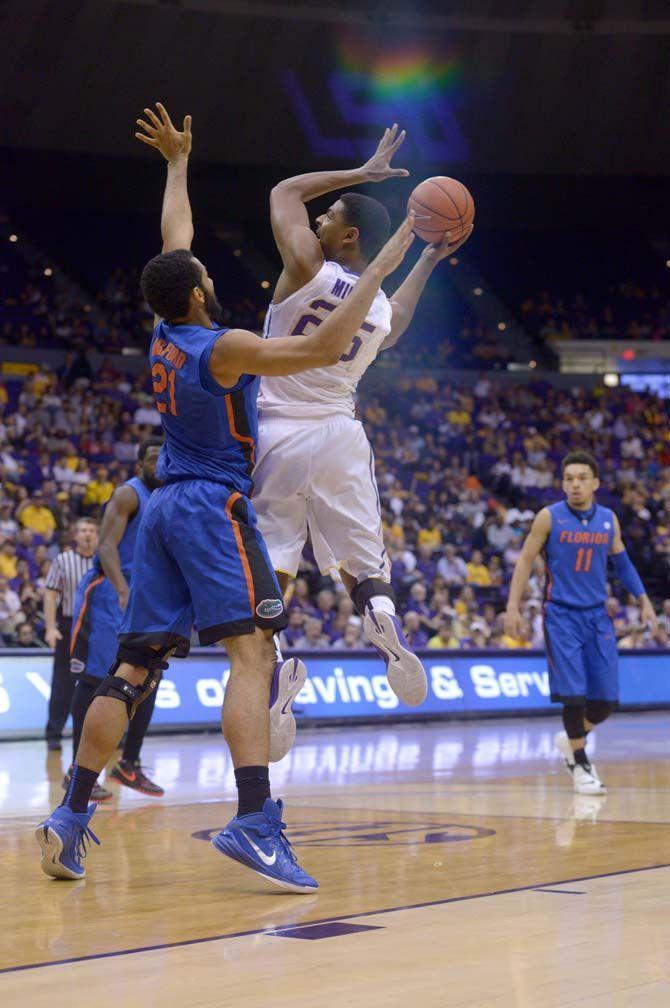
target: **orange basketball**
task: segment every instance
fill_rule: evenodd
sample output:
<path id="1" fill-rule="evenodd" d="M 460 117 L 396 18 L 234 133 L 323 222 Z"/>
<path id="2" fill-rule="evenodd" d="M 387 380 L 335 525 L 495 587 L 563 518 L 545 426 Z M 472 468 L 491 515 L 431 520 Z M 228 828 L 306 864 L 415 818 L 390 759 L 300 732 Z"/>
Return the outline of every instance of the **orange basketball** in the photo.
<path id="1" fill-rule="evenodd" d="M 468 225 L 473 222 L 475 214 L 474 202 L 469 191 L 460 181 L 448 177 L 436 176 L 421 182 L 412 192 L 408 201 L 408 209 L 415 212 L 414 232 L 427 243 L 440 243 L 446 231 L 450 232 L 452 242 L 456 242 L 463 236 Z"/>

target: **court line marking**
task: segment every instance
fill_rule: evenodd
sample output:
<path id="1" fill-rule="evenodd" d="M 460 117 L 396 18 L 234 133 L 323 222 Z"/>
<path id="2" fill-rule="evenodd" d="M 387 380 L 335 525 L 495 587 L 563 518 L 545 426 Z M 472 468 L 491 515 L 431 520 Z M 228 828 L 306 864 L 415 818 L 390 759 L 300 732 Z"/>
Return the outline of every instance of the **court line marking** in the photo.
<path id="1" fill-rule="evenodd" d="M 547 886 L 556 886 L 670 868 L 670 863 L 663 863 L 548 882 L 447 898 L 437 900 L 384 908 L 343 915 L 337 915 L 312 921 L 302 921 L 293 925 L 282 925 L 280 930 L 287 931 L 292 929 L 394 913 L 403 911 L 429 908 L 454 903 L 537 890 Z M 195 938 L 160 944 L 72 957 L 60 960 L 48 961 L 0 968 L 0 975 L 10 973 L 78 963 L 191 946 L 225 940 L 266 934 L 271 937 L 278 927 L 269 927 L 221 934 L 200 938 Z"/>
<path id="2" fill-rule="evenodd" d="M 544 887 L 534 890 L 538 892 L 548 893 L 569 894 L 582 895 L 586 894 L 585 891 L 581 891 L 561 889 L 545 888 Z"/>

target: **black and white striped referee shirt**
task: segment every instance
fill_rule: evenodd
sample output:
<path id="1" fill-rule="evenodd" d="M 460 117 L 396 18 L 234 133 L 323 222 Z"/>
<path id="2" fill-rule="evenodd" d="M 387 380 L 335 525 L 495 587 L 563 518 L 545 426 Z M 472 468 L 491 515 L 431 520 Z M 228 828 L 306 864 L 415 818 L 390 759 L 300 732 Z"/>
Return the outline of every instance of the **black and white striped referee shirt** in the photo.
<path id="1" fill-rule="evenodd" d="M 72 618 L 76 588 L 80 581 L 93 564 L 94 556 L 86 557 L 80 554 L 73 549 L 69 549 L 58 554 L 53 561 L 45 581 L 45 588 L 59 591 L 61 599 L 61 616 Z"/>

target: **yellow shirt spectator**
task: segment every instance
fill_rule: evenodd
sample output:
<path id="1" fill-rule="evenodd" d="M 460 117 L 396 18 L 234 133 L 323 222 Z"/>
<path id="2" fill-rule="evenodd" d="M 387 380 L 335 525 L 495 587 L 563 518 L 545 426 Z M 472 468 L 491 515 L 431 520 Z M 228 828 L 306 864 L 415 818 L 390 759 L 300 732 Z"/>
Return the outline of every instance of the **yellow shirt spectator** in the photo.
<path id="1" fill-rule="evenodd" d="M 17 557 L 0 551 L 0 576 L 4 577 L 8 579 L 14 579 L 17 575 Z"/>
<path id="2" fill-rule="evenodd" d="M 20 514 L 17 516 L 24 528 L 28 528 L 37 535 L 44 535 L 55 530 L 55 519 L 47 507 L 46 508 L 40 499 L 35 498 L 34 502 L 29 504 L 21 510 Z"/>
<path id="3" fill-rule="evenodd" d="M 443 638 L 440 633 L 439 633 L 429 639 L 428 644 L 428 648 L 433 649 L 457 649 L 459 646 L 459 642 L 457 638 L 452 635 Z"/>
<path id="4" fill-rule="evenodd" d="M 471 421 L 471 415 L 465 409 L 453 409 L 448 412 L 447 416 L 448 422 L 455 426 L 465 427 L 470 425 Z"/>
<path id="5" fill-rule="evenodd" d="M 484 564 L 480 563 L 471 562 L 466 564 L 467 578 L 467 583 L 481 587 L 488 587 L 492 584 L 490 572 Z"/>
<path id="6" fill-rule="evenodd" d="M 107 479 L 93 479 L 87 486 L 83 503 L 86 505 L 94 504 L 103 505 L 110 499 L 114 490 L 114 484 Z"/>
<path id="7" fill-rule="evenodd" d="M 532 646 L 531 642 L 523 639 L 509 636 L 509 635 L 504 634 L 501 639 L 501 648 L 514 650 L 517 649 L 528 649 Z"/>
<path id="8" fill-rule="evenodd" d="M 417 537 L 417 545 L 427 545 L 434 549 L 438 548 L 442 542 L 442 537 L 440 529 L 436 527 L 419 530 Z"/>

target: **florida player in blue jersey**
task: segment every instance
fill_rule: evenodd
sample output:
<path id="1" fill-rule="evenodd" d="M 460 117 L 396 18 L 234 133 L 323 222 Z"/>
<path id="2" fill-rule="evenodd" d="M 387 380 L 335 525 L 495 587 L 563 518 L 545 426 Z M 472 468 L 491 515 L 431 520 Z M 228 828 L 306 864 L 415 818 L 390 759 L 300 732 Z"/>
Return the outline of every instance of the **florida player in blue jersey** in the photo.
<path id="1" fill-rule="evenodd" d="M 552 701 L 562 703 L 565 732 L 558 733 L 554 739 L 565 760 L 575 791 L 581 794 L 602 794 L 606 790 L 585 750 L 587 734 L 614 711 L 619 698 L 618 655 L 614 627 L 606 611 L 608 558 L 625 589 L 640 603 L 642 620 L 656 633 L 658 628 L 653 606 L 623 543 L 619 521 L 613 511 L 594 502 L 600 476 L 596 461 L 586 452 L 572 452 L 562 462 L 563 489 L 567 498 L 541 510 L 536 516 L 513 574 L 505 617 L 505 633 L 520 637 L 521 601 L 536 557 L 544 550 L 547 570 L 544 613 L 544 629 Z"/>
<path id="2" fill-rule="evenodd" d="M 165 436 L 156 473 L 164 484 L 151 495 L 138 531 L 130 593 L 121 628 L 117 658 L 89 707 L 65 802 L 35 830 L 46 874 L 76 880 L 85 874 L 82 858 L 87 840 L 97 841 L 88 824 L 96 806 L 88 804 L 92 788 L 140 703 L 156 688 L 169 657 L 187 655 L 194 623 L 202 644 L 224 643 L 231 663 L 222 715 L 222 729 L 232 755 L 239 800 L 237 816 L 212 841 L 217 849 L 280 887 L 295 892 L 312 892 L 318 885 L 300 866 L 284 833 L 282 802 L 271 799 L 268 768 L 270 749 L 270 686 L 276 659 L 272 635 L 287 624 L 281 593 L 249 499 L 257 433 L 256 394 L 260 375 L 284 375 L 337 363 L 362 324 L 385 276 L 397 269 L 412 241 L 413 218 L 410 214 L 326 321 L 311 333 L 269 342 L 248 331 L 222 328 L 214 323 L 219 311 L 211 276 L 190 250 L 194 226 L 187 191 L 187 166 L 191 145 L 190 116 L 178 132 L 161 104 L 155 113 L 148 108 L 140 137 L 163 154 L 168 163 L 162 218 L 163 251 L 142 272 L 142 289 L 157 318 L 149 356 L 154 392 Z"/>
<path id="3" fill-rule="evenodd" d="M 140 521 L 152 491 L 161 484 L 156 477 L 156 467 L 163 438 L 151 437 L 143 441 L 138 450 L 139 474 L 117 488 L 106 505 L 100 532 L 98 550 L 93 566 L 77 587 L 73 616 L 73 630 L 70 654 L 71 672 L 78 677 L 72 703 L 73 737 L 73 764 L 75 759 L 86 714 L 98 687 L 107 674 L 116 654 L 122 615 L 128 601 L 135 544 Z M 121 758 L 109 776 L 130 788 L 152 796 L 162 796 L 164 790 L 147 776 L 140 763 L 141 747 L 153 713 L 156 695 L 156 690 L 139 708 L 129 725 Z M 113 798 L 112 792 L 98 784 L 93 789 L 92 798 L 97 802 Z M 71 785 L 71 766 L 63 780 L 66 791 Z"/>

